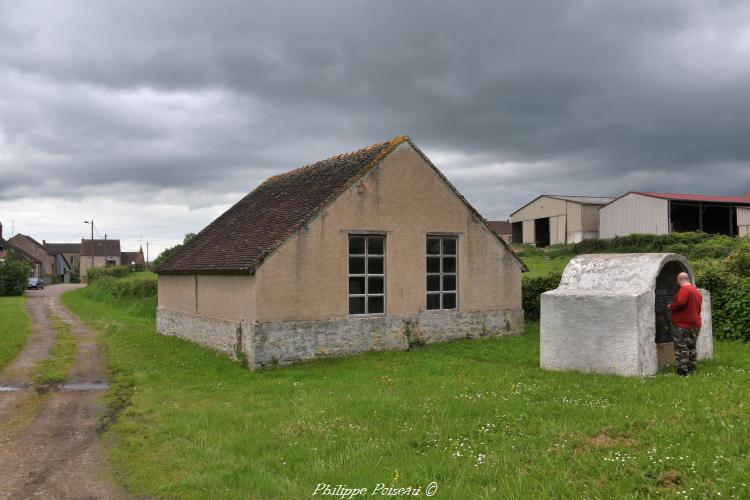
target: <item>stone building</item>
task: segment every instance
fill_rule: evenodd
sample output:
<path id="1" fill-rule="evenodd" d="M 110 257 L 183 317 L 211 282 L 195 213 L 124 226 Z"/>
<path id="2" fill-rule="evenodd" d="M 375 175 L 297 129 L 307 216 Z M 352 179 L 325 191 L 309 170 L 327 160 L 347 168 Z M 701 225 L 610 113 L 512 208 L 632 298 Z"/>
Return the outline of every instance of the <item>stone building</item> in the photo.
<path id="1" fill-rule="evenodd" d="M 80 247 L 79 265 L 81 281 L 85 283 L 88 281 L 87 272 L 90 267 L 97 267 L 112 266 L 121 264 L 121 249 L 119 240 L 111 239 L 93 239 L 82 239 Z"/>
<path id="2" fill-rule="evenodd" d="M 566 267 L 558 288 L 541 294 L 540 351 L 540 364 L 543 369 L 609 373 L 625 376 L 650 376 L 675 363 L 671 321 L 668 306 L 678 288 L 676 277 L 681 272 L 687 272 L 693 280 L 693 271 L 684 256 L 671 253 L 635 253 L 631 254 L 601 254 L 581 255 L 572 259 Z M 711 308 L 710 293 L 702 289 L 703 300 L 701 312 L 702 324 L 697 343 L 698 359 L 710 359 L 713 353 Z"/>
<path id="3" fill-rule="evenodd" d="M 155 269 L 159 276 L 157 326 L 159 333 L 185 338 L 246 361 L 250 368 L 287 363 L 324 356 L 338 356 L 370 350 L 407 349 L 412 342 L 437 342 L 460 338 L 517 333 L 522 331 L 521 276 L 524 267 L 503 241 L 408 137 L 400 137 L 351 153 L 340 155 L 267 179 Z"/>
<path id="4" fill-rule="evenodd" d="M 8 240 L 11 245 L 19 249 L 32 258 L 35 262 L 33 266 L 34 272 L 34 276 L 45 279 L 50 284 L 54 275 L 54 257 L 48 253 L 44 245 L 28 235 L 18 233 Z"/>

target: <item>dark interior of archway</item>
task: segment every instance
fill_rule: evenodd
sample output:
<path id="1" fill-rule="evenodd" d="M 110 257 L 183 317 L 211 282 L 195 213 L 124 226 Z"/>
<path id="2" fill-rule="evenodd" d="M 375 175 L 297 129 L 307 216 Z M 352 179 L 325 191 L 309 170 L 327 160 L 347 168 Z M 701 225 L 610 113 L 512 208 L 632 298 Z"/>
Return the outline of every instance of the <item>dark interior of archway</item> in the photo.
<path id="1" fill-rule="evenodd" d="M 671 303 L 678 288 L 676 281 L 677 275 L 681 272 L 687 272 L 686 268 L 681 262 L 673 261 L 668 263 L 663 267 L 658 276 L 656 281 L 655 300 L 656 331 L 655 338 L 656 343 L 670 342 L 673 340 L 672 333 L 672 328 L 668 304 Z"/>

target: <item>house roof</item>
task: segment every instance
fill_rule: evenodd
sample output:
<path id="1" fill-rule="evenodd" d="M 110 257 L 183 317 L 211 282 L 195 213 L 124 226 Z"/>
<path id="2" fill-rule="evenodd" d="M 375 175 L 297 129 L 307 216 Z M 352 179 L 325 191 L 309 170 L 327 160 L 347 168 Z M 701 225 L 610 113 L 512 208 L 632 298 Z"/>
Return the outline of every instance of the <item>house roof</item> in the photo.
<path id="1" fill-rule="evenodd" d="M 593 205 L 605 205 L 612 202 L 615 199 L 611 197 L 601 197 L 581 196 L 559 195 L 542 194 L 533 199 L 512 213 L 511 217 L 541 198 L 545 197 L 550 198 L 573 202 L 575 203 Z"/>
<path id="2" fill-rule="evenodd" d="M 20 248 L 6 240 L 0 238 L 0 247 L 7 251 L 10 250 L 17 254 L 18 256 L 27 261 L 33 263 L 41 263 L 41 261 L 32 255 Z"/>
<path id="3" fill-rule="evenodd" d="M 512 234 L 512 224 L 508 219 L 503 221 L 488 221 L 489 226 L 498 234 Z"/>
<path id="4" fill-rule="evenodd" d="M 106 240 L 96 239 L 93 240 L 94 250 L 94 256 L 120 256 L 121 252 L 120 245 L 120 240 L 108 239 Z M 83 239 L 81 243 L 80 248 L 80 254 L 83 256 L 90 256 L 92 251 L 92 240 L 87 240 Z"/>
<path id="5" fill-rule="evenodd" d="M 144 260 L 142 251 L 138 251 L 136 252 L 121 252 L 121 263 L 124 264 L 136 263 L 137 264 L 143 264 Z"/>
<path id="6" fill-rule="evenodd" d="M 398 146 L 403 143 L 409 143 L 450 188 L 485 225 L 491 231 L 485 220 L 458 192 L 406 135 L 349 153 L 342 154 L 269 178 L 215 220 L 158 266 L 155 271 L 159 273 L 233 273 L 242 272 L 253 273 L 271 253 L 293 235 L 348 188 L 372 169 Z M 522 263 L 497 234 L 498 239 L 525 270 Z"/>
<path id="7" fill-rule="evenodd" d="M 24 238 L 28 240 L 38 247 L 46 252 L 46 249 L 42 243 L 40 243 L 36 240 L 30 236 L 20 233 L 18 233 L 12 237 L 11 240 L 18 238 Z"/>
<path id="8" fill-rule="evenodd" d="M 634 191 L 629 191 L 609 202 L 608 205 L 628 195 L 633 194 L 668 200 L 687 201 L 714 203 L 721 203 L 750 206 L 750 194 L 740 197 L 736 196 L 722 196 L 694 194 L 676 193 L 652 192 Z"/>
<path id="9" fill-rule="evenodd" d="M 81 243 L 46 243 L 46 247 L 47 253 L 51 255 L 63 253 L 72 253 L 79 254 L 81 249 Z M 90 256 L 90 249 L 89 254 Z"/>

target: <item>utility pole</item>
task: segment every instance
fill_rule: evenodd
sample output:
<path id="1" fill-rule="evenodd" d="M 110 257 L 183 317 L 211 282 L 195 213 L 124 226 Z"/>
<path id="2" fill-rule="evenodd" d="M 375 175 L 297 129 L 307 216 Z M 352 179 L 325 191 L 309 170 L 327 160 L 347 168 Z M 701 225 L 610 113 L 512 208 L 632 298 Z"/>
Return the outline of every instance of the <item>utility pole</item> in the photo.
<path id="1" fill-rule="evenodd" d="M 104 237 L 104 241 L 105 259 L 105 268 L 108 264 L 108 258 L 107 239 L 107 235 L 105 232 Z"/>
<path id="2" fill-rule="evenodd" d="M 91 228 L 91 259 L 90 268 L 94 268 L 94 223 L 93 219 L 90 221 L 84 221 L 84 223 L 89 224 L 90 224 Z"/>
<path id="3" fill-rule="evenodd" d="M 147 240 L 146 247 L 146 262 L 148 265 L 149 261 L 149 243 Z"/>

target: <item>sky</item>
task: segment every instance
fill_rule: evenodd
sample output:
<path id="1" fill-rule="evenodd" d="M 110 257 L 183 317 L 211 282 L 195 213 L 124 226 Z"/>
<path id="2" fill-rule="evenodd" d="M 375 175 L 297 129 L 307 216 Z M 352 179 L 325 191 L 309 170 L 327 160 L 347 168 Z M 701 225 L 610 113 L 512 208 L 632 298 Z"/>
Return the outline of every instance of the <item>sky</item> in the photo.
<path id="1" fill-rule="evenodd" d="M 487 219 L 502 219 L 539 194 L 607 196 L 638 190 L 738 195 L 750 190 L 750 3 L 742 1 L 694 0 L 441 1 L 437 0 L 245 1 L 26 1 L 0 2 L 0 219 L 7 239 L 13 231 L 54 242 L 74 242 L 91 233 L 84 220 L 95 220 L 96 235 L 120 239 L 125 251 L 149 243 L 150 257 L 202 228 L 270 175 L 406 133 Z"/>

